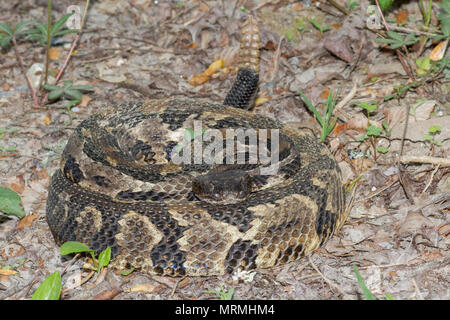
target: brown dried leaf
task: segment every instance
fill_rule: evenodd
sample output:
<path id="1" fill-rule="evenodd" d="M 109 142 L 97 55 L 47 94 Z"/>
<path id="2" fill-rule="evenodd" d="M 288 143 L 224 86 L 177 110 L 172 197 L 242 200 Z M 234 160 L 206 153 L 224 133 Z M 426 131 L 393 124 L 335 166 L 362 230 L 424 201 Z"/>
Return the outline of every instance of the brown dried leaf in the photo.
<path id="1" fill-rule="evenodd" d="M 142 292 L 153 293 L 156 287 L 155 285 L 149 284 L 139 284 L 127 290 L 127 292 Z"/>
<path id="2" fill-rule="evenodd" d="M 407 235 L 411 232 L 413 232 L 419 230 L 424 227 L 433 227 L 433 225 L 430 220 L 423 216 L 423 214 L 419 211 L 412 211 L 410 212 L 409 212 L 404 220 L 400 222 L 400 225 L 398 231 L 399 235 L 403 236 Z"/>
<path id="3" fill-rule="evenodd" d="M 8 276 L 13 275 L 18 273 L 17 271 L 8 269 L 0 269 L 0 275 L 4 276 Z"/>
<path id="4" fill-rule="evenodd" d="M 15 183 L 11 183 L 10 185 L 9 183 L 9 188 L 13 190 L 19 194 L 22 194 L 25 188 L 26 187 L 22 184 Z"/>
<path id="5" fill-rule="evenodd" d="M 58 60 L 60 57 L 60 49 L 55 47 L 51 47 L 49 50 L 49 58 L 52 60 Z"/>
<path id="6" fill-rule="evenodd" d="M 51 123 L 51 118 L 50 114 L 45 114 L 43 120 L 44 124 L 47 126 Z"/>
<path id="7" fill-rule="evenodd" d="M 190 78 L 188 82 L 193 86 L 197 86 L 209 81 L 210 79 L 210 77 L 203 74 L 197 74 L 199 75 L 195 75 L 191 78 Z"/>
<path id="8" fill-rule="evenodd" d="M 396 19 L 397 24 L 400 24 L 408 22 L 408 10 L 399 10 L 397 14 Z"/>
<path id="9" fill-rule="evenodd" d="M 302 9 L 303 5 L 301 2 L 297 2 L 292 8 L 292 11 L 300 11 Z"/>
<path id="10" fill-rule="evenodd" d="M 122 292 L 122 290 L 118 289 L 109 289 L 111 290 L 106 290 L 97 295 L 92 298 L 92 300 L 111 300 L 116 296 Z"/>
<path id="11" fill-rule="evenodd" d="M 38 213 L 36 214 L 27 216 L 20 220 L 16 228 L 17 230 L 21 230 L 25 228 L 26 227 L 30 227 L 34 221 L 38 219 L 40 215 Z"/>
<path id="12" fill-rule="evenodd" d="M 79 107 L 87 107 L 88 105 L 92 100 L 92 98 L 90 98 L 90 97 L 86 95 L 82 95 L 82 98 L 80 104 L 79 102 Z"/>

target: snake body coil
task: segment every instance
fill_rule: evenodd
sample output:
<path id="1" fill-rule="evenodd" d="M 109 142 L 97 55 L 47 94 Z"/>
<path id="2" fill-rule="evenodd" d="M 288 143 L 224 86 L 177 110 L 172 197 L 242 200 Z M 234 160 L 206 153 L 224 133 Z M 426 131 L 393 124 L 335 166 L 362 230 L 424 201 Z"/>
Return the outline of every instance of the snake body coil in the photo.
<path id="1" fill-rule="evenodd" d="M 256 114 L 246 111 L 255 95 L 258 81 L 259 33 L 255 20 L 249 19 L 244 25 L 241 49 L 242 61 L 236 80 L 223 105 L 187 99 L 153 100 L 110 107 L 82 122 L 71 136 L 63 153 L 60 167 L 52 177 L 47 202 L 47 220 L 56 242 L 81 241 L 97 252 L 111 246 L 114 266 L 118 268 L 135 268 L 151 274 L 204 276 L 257 268 L 265 268 L 293 261 L 320 247 L 345 222 L 344 195 L 340 173 L 336 163 L 326 147 L 306 132 Z M 210 133 L 215 133 L 216 145 L 226 145 L 226 132 L 231 129 L 248 134 L 245 140 L 235 136 L 230 139 L 234 144 L 228 151 L 239 159 L 241 155 L 245 162 L 232 164 L 195 162 L 195 154 L 184 153 L 196 144 L 204 150 L 211 146 Z M 268 175 L 261 172 L 269 166 L 268 162 L 258 158 L 256 162 L 251 161 L 251 147 L 262 147 L 271 155 L 277 152 L 277 174 Z M 188 162 L 175 161 L 175 155 L 188 156 Z M 219 152 L 213 152 L 214 157 L 226 157 Z M 260 143 L 263 137 L 268 137 L 265 144 Z M 255 140 L 248 136 L 255 131 Z M 201 122 L 201 131 L 195 126 Z"/>

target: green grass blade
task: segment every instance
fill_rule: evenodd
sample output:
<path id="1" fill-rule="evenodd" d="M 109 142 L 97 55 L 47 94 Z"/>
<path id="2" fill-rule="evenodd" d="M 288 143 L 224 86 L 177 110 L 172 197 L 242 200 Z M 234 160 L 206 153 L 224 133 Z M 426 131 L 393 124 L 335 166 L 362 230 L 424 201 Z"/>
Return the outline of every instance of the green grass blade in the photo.
<path id="1" fill-rule="evenodd" d="M 98 259 L 98 271 L 96 272 L 100 273 L 101 269 L 109 264 L 111 257 L 111 249 L 112 248 L 108 247 L 100 253 Z"/>
<path id="2" fill-rule="evenodd" d="M 376 300 L 372 293 L 370 291 L 367 287 L 356 266 L 357 265 L 353 265 L 353 268 L 360 286 L 366 299 L 369 300 Z"/>
<path id="3" fill-rule="evenodd" d="M 310 101 L 303 93 L 299 88 L 298 91 L 302 99 L 310 111 L 313 112 L 313 113 L 323 128 L 323 121 L 321 116 L 317 110 L 312 104 Z"/>

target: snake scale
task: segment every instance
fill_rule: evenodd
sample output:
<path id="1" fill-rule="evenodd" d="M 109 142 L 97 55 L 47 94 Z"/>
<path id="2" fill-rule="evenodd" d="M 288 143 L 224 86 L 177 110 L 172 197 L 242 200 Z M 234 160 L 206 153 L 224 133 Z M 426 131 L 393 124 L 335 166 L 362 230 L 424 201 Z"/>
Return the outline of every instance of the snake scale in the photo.
<path id="1" fill-rule="evenodd" d="M 172 98 L 125 103 L 118 106 L 109 107 L 81 122 L 69 139 L 63 153 L 59 168 L 52 177 L 47 200 L 47 221 L 56 242 L 81 241 L 97 252 L 110 246 L 113 258 L 112 265 L 118 269 L 134 268 L 149 274 L 176 276 L 210 276 L 260 268 L 266 268 L 294 261 L 323 245 L 343 224 L 346 218 L 343 186 L 339 169 L 329 150 L 307 131 L 249 112 L 258 88 L 259 72 L 259 29 L 254 18 L 250 17 L 243 23 L 240 56 L 240 64 L 236 79 L 223 104 L 197 100 Z M 195 144 L 207 148 L 207 132 L 214 132 L 219 145 L 236 157 L 245 160 L 236 163 L 195 161 Z M 268 174 L 262 170 L 269 167 L 268 157 L 252 158 L 252 146 L 263 148 L 267 155 L 276 155 L 277 174 Z M 248 135 L 243 139 L 225 136 L 229 129 L 252 129 L 257 140 Z M 224 155 L 215 149 L 210 154 L 218 159 Z M 182 162 L 174 160 L 176 154 L 190 160 Z M 225 142 L 235 142 L 229 149 Z M 201 131 L 194 126 L 201 122 Z"/>

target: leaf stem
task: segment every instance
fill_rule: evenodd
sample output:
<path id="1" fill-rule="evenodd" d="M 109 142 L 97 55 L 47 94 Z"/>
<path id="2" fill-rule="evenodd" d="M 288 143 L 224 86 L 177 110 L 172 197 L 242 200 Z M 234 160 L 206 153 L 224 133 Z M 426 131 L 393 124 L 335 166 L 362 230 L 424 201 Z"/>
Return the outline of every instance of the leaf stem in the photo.
<path id="1" fill-rule="evenodd" d="M 19 63 L 20 68 L 27 82 L 27 84 L 32 96 L 34 104 L 34 108 L 40 108 L 40 107 L 37 95 L 31 84 L 30 80 L 26 74 L 23 59 L 19 52 L 18 47 L 16 40 L 15 35 L 12 36 L 12 41 L 16 56 L 17 59 Z"/>
<path id="2" fill-rule="evenodd" d="M 87 12 L 89 6 L 90 0 L 86 0 L 86 5 L 83 14 L 79 30 L 78 31 L 75 35 L 72 45 L 66 58 L 63 64 L 55 78 L 54 84 L 56 85 L 58 82 L 67 66 L 72 54 L 76 47 L 82 31 L 85 19 Z M 48 93 L 47 92 L 42 101 L 43 105 L 44 104 L 48 102 Z"/>
<path id="3" fill-rule="evenodd" d="M 413 81 L 415 81 L 415 79 L 413 75 L 411 73 L 409 69 L 400 52 L 400 50 L 396 49 L 395 50 L 397 55 L 402 65 L 402 66 L 408 75 L 409 78 Z M 386 30 L 388 31 L 390 30 L 388 25 L 386 21 L 378 1 L 379 0 L 375 0 L 375 2 L 379 11 L 379 13 L 382 19 Z"/>
<path id="4" fill-rule="evenodd" d="M 45 85 L 48 81 L 48 73 L 49 65 L 50 45 L 50 38 L 51 18 L 51 0 L 48 0 L 48 16 L 47 35 L 46 55 L 45 75 L 44 81 Z"/>

